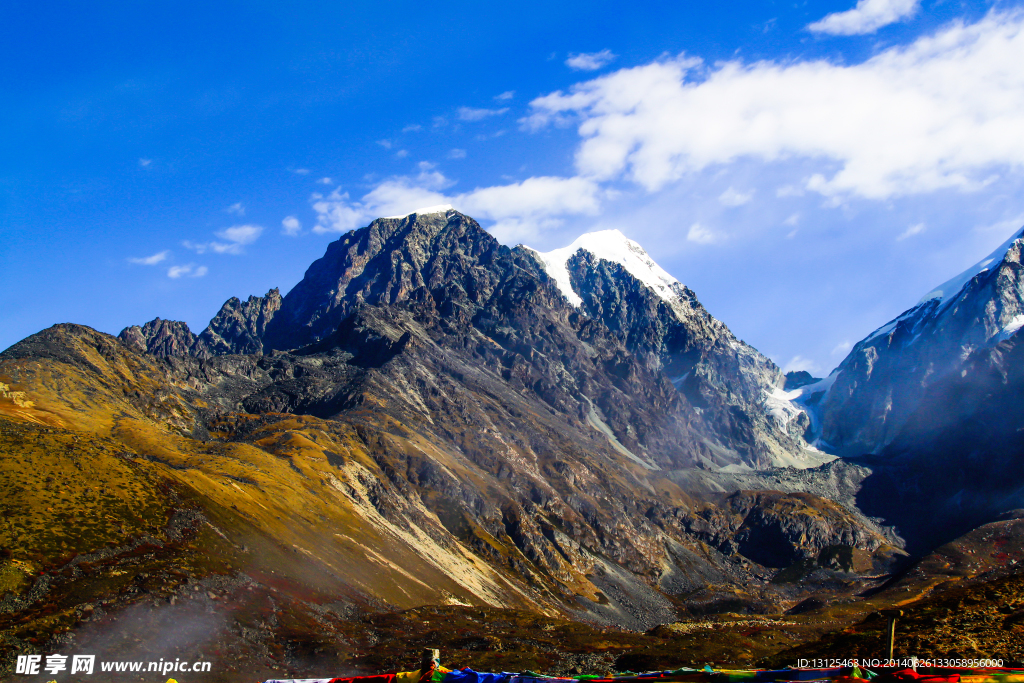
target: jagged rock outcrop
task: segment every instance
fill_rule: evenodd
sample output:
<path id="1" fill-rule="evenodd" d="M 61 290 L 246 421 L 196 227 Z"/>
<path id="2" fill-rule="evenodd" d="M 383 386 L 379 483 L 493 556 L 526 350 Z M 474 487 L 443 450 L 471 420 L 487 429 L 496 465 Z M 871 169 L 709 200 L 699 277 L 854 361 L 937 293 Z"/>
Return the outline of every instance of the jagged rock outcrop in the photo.
<path id="1" fill-rule="evenodd" d="M 186 323 L 178 321 L 168 321 L 158 318 L 141 326 L 131 326 L 121 331 L 118 338 L 133 348 L 161 357 L 184 357 L 209 358 L 216 355 L 233 354 L 263 354 L 262 339 L 268 325 L 280 308 L 282 300 L 278 289 L 274 288 L 263 297 L 250 296 L 244 303 L 235 297 L 229 299 L 199 336 L 193 334 Z"/>
<path id="2" fill-rule="evenodd" d="M 206 329 L 198 336 L 198 340 L 209 355 L 237 354 L 263 354 L 263 338 L 268 327 L 283 302 L 278 288 L 273 288 L 263 297 L 249 296 L 245 303 L 234 297 L 230 298 L 211 321 Z M 207 357 L 192 353 L 198 357 Z"/>
<path id="3" fill-rule="evenodd" d="M 122 330 L 118 337 L 124 343 L 135 350 L 161 357 L 196 355 L 200 357 L 207 357 L 206 353 L 196 354 L 197 338 L 191 331 L 186 323 L 179 321 L 162 320 L 159 317 L 140 326 L 134 325 Z"/>
<path id="4" fill-rule="evenodd" d="M 974 351 L 991 347 L 1017 332 L 1024 323 L 1024 280 L 1021 267 L 1022 233 L 1018 233 L 988 257 L 927 295 L 919 304 L 877 330 L 856 345 L 833 374 L 831 387 L 821 402 L 822 437 L 835 452 L 851 455 L 878 452 L 893 440 L 918 408 L 930 387 L 951 374 L 965 371 L 964 363 Z"/>

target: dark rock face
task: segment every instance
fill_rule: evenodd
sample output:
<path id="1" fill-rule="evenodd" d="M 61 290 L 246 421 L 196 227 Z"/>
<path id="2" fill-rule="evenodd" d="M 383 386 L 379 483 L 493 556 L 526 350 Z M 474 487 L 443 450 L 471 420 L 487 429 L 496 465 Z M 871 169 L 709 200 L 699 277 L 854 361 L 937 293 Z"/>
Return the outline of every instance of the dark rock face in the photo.
<path id="1" fill-rule="evenodd" d="M 421 216 L 413 215 L 399 219 L 378 219 L 366 228 L 351 232 L 329 245 L 326 254 L 310 266 L 303 279 L 284 298 L 280 312 L 268 328 L 264 344 L 271 349 L 293 349 L 321 340 L 333 332 L 359 304 L 392 305 L 405 301 L 414 295 L 421 299 L 426 297 L 446 307 L 440 314 L 458 319 L 462 316 L 454 307 L 478 307 L 495 296 L 494 289 L 509 269 L 526 265 L 470 219 L 452 211 Z M 537 268 L 529 268 L 535 276 Z"/>
<path id="2" fill-rule="evenodd" d="M 835 381 L 822 403 L 822 438 L 839 453 L 853 455 L 878 452 L 893 440 L 918 408 L 929 387 L 947 376 L 963 370 L 963 364 L 973 351 L 991 347 L 1009 334 L 1005 330 L 1016 332 L 1014 321 L 1024 313 L 1024 281 L 1022 277 L 1021 256 L 1024 240 L 1018 238 L 994 265 L 971 278 L 959 292 L 947 292 L 945 299 L 930 299 L 909 310 L 857 344 L 839 367 Z"/>
<path id="3" fill-rule="evenodd" d="M 142 326 L 133 326 L 126 328 L 120 333 L 118 338 L 131 348 L 140 352 L 146 352 L 159 357 L 182 356 L 193 355 L 193 350 L 196 344 L 196 336 L 191 332 L 186 323 L 179 321 L 170 321 L 157 318 L 146 323 Z"/>
<path id="4" fill-rule="evenodd" d="M 884 543 L 884 538 L 855 521 L 841 505 L 804 492 L 786 493 L 775 491 L 738 491 L 692 510 L 664 510 L 656 507 L 648 514 L 660 524 L 669 527 L 675 526 L 697 537 L 728 555 L 739 554 L 766 567 L 783 568 L 800 561 L 818 557 L 822 550 L 836 545 L 872 551 Z"/>
<path id="5" fill-rule="evenodd" d="M 785 374 L 785 379 L 784 390 L 790 391 L 794 389 L 821 381 L 822 378 L 816 378 L 806 371 L 793 371 Z"/>
<path id="6" fill-rule="evenodd" d="M 204 331 L 197 338 L 208 355 L 238 354 L 263 354 L 262 340 L 268 326 L 281 306 L 282 298 L 278 289 L 274 288 L 263 297 L 250 296 L 244 303 L 234 296 L 226 302 Z"/>

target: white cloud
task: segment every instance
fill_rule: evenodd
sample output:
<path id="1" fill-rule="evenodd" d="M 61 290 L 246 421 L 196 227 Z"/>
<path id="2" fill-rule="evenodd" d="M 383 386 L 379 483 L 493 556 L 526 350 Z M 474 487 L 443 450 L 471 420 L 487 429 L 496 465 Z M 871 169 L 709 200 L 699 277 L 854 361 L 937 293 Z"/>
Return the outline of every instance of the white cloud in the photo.
<path id="1" fill-rule="evenodd" d="M 687 240 L 699 244 L 713 244 L 722 240 L 722 235 L 698 223 L 695 223 L 691 225 L 687 234 Z"/>
<path id="2" fill-rule="evenodd" d="M 486 187 L 451 195 L 443 192 L 454 183 L 441 173 L 428 170 L 428 166 L 416 177 L 400 176 L 385 180 L 356 202 L 346 193 L 337 190 L 327 197 L 316 197 L 312 207 L 318 216 L 315 232 L 342 232 L 360 227 L 381 216 L 403 215 L 420 207 L 451 203 L 457 210 L 478 219 L 494 221 L 491 232 L 502 241 L 520 240 L 536 236 L 540 231 L 559 225 L 562 217 L 573 215 L 595 215 L 599 211 L 601 191 L 596 183 L 582 178 L 536 177 L 502 186 Z"/>
<path id="3" fill-rule="evenodd" d="M 508 101 L 513 99 L 515 95 L 515 91 L 513 90 L 503 92 L 498 95 L 494 96 L 493 100 L 500 101 Z"/>
<path id="4" fill-rule="evenodd" d="M 227 244 L 216 242 L 210 242 L 210 248 L 219 254 L 241 254 L 245 245 L 250 245 L 258 240 L 263 228 L 258 225 L 233 225 L 213 233 L 222 240 L 226 240 Z"/>
<path id="5" fill-rule="evenodd" d="M 782 222 L 784 225 L 791 226 L 795 226 L 799 223 L 801 216 L 799 212 L 792 214 Z"/>
<path id="6" fill-rule="evenodd" d="M 149 166 L 152 162 L 152 159 L 142 158 L 141 157 L 138 161 L 139 165 L 144 168 Z"/>
<path id="7" fill-rule="evenodd" d="M 1008 235 L 1013 232 L 1020 229 L 1024 222 L 1024 213 L 1011 218 L 988 225 L 974 227 L 974 231 L 981 233 L 989 233 L 1003 236 Z"/>
<path id="8" fill-rule="evenodd" d="M 921 233 L 925 231 L 926 227 L 924 223 L 919 223 L 909 227 L 895 239 L 901 241 L 907 239 L 907 238 Z"/>
<path id="9" fill-rule="evenodd" d="M 810 31 L 835 35 L 857 35 L 873 33 L 880 28 L 913 15 L 919 8 L 920 0 L 858 0 L 855 8 L 843 12 L 831 13 L 822 19 L 807 26 Z"/>
<path id="10" fill-rule="evenodd" d="M 295 168 L 297 169 L 292 169 L 292 172 L 301 175 L 306 175 L 310 173 L 310 169 L 302 168 Z"/>
<path id="11" fill-rule="evenodd" d="M 257 225 L 238 225 L 218 231 L 214 234 L 225 242 L 214 241 L 206 243 L 196 243 L 188 241 L 181 242 L 183 246 L 200 254 L 210 250 L 216 253 L 222 253 L 238 255 L 244 252 L 243 247 L 256 241 L 264 229 Z"/>
<path id="12" fill-rule="evenodd" d="M 404 149 L 400 149 L 394 154 L 395 158 L 401 159 L 407 157 L 408 155 L 408 151 Z"/>
<path id="13" fill-rule="evenodd" d="M 813 376 L 817 376 L 820 368 L 817 363 L 810 359 L 804 358 L 799 355 L 795 355 L 783 368 L 784 373 L 804 371 L 808 372 Z"/>
<path id="14" fill-rule="evenodd" d="M 328 185 L 332 184 L 332 179 L 329 177 L 323 177 L 319 179 L 316 182 L 320 184 Z"/>
<path id="15" fill-rule="evenodd" d="M 205 276 L 209 269 L 205 266 L 196 266 L 191 263 L 185 265 L 173 266 L 169 268 L 167 274 L 169 278 L 176 279 L 183 277 L 191 277 L 196 278 Z"/>
<path id="16" fill-rule="evenodd" d="M 597 70 L 607 65 L 617 57 L 608 48 L 601 51 L 593 53 L 582 53 L 570 54 L 569 58 L 565 61 L 566 65 L 575 70 L 586 70 L 588 71 Z"/>
<path id="17" fill-rule="evenodd" d="M 241 202 L 238 202 L 224 209 L 225 212 L 240 216 L 244 216 L 245 212 L 245 209 Z"/>
<path id="18" fill-rule="evenodd" d="M 387 139 L 377 140 L 377 144 L 381 146 L 385 149 L 390 150 L 393 146 L 392 141 Z"/>
<path id="19" fill-rule="evenodd" d="M 748 203 L 754 196 L 754 190 L 744 193 L 742 193 L 730 186 L 720 195 L 718 199 L 721 204 L 725 206 L 734 207 Z"/>
<path id="20" fill-rule="evenodd" d="M 582 141 L 575 158 L 578 174 L 599 181 L 632 180 L 652 192 L 695 172 L 744 160 L 767 162 L 804 159 L 830 170 L 809 175 L 804 187 L 827 196 L 883 199 L 931 192 L 942 189 L 977 190 L 992 180 L 994 171 L 1024 168 L 1024 69 L 1014 66 L 1024 62 L 1024 11 L 992 12 L 974 24 L 955 22 L 906 46 L 889 47 L 861 64 L 849 65 L 810 61 L 703 64 L 700 60 L 682 56 L 618 71 L 532 100 L 532 115 L 522 121 L 528 129 L 560 121 L 577 120 Z"/>
<path id="21" fill-rule="evenodd" d="M 169 256 L 171 252 L 169 250 L 165 250 L 147 257 L 141 257 L 137 258 L 133 257 L 129 257 L 127 260 L 131 263 L 142 265 L 155 265 L 166 260 Z"/>
<path id="22" fill-rule="evenodd" d="M 296 236 L 300 234 L 301 230 L 301 222 L 294 216 L 287 216 L 282 221 L 282 226 L 283 228 L 282 233 L 288 236 Z"/>
<path id="23" fill-rule="evenodd" d="M 411 124 L 402 128 L 402 132 L 405 133 L 410 132 L 414 132 L 422 130 L 422 126 L 419 124 Z"/>
<path id="24" fill-rule="evenodd" d="M 478 121 L 495 116 L 499 116 L 507 112 L 508 108 L 491 109 L 481 108 L 459 107 L 457 113 L 460 120 L 467 121 Z"/>
<path id="25" fill-rule="evenodd" d="M 845 356 L 849 352 L 852 347 L 852 343 L 848 341 L 844 340 L 838 344 L 832 349 L 831 354 L 833 356 Z"/>
<path id="26" fill-rule="evenodd" d="M 454 148 L 449 151 L 448 155 L 447 155 L 449 159 L 461 159 L 466 157 L 466 150 L 462 149 Z"/>

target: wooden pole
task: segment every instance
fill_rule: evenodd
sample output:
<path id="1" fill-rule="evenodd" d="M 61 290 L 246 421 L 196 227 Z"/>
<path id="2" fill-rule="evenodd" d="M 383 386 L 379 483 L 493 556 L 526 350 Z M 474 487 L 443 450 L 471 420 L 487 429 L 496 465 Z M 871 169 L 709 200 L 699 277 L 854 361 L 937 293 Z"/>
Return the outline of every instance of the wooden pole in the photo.
<path id="1" fill-rule="evenodd" d="M 895 630 L 897 617 L 903 617 L 903 612 L 901 609 L 900 611 L 893 613 L 890 618 L 889 627 L 889 637 L 888 658 L 891 663 L 894 659 L 894 650 Z"/>
<path id="2" fill-rule="evenodd" d="M 888 659 L 890 662 L 893 660 L 896 617 L 892 616 L 889 623 L 889 632 Z"/>

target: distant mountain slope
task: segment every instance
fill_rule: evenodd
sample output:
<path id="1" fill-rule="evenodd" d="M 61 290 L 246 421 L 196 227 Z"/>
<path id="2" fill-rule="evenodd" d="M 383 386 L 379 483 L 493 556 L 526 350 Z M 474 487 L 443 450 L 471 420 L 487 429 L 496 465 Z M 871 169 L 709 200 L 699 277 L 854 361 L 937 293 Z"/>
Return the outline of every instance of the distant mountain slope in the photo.
<path id="1" fill-rule="evenodd" d="M 920 405 L 929 388 L 951 374 L 965 370 L 964 364 L 973 352 L 991 347 L 1012 336 L 1024 325 L 1024 283 L 1021 266 L 1021 252 L 1024 247 L 1024 232 L 1019 231 L 990 255 L 968 270 L 928 293 L 917 305 L 877 330 L 857 344 L 829 379 L 830 387 L 821 402 L 821 437 L 836 452 L 853 455 L 879 452 L 897 436 Z"/>
<path id="2" fill-rule="evenodd" d="M 960 372 L 950 373 L 928 385 L 917 407 L 894 438 L 872 461 L 879 464 L 860 493 L 859 505 L 871 516 L 886 517 L 887 523 L 900 525 L 912 551 L 923 552 L 1011 511 L 1024 507 L 1024 344 L 1018 334 L 995 345 L 974 351 L 960 366 Z"/>

